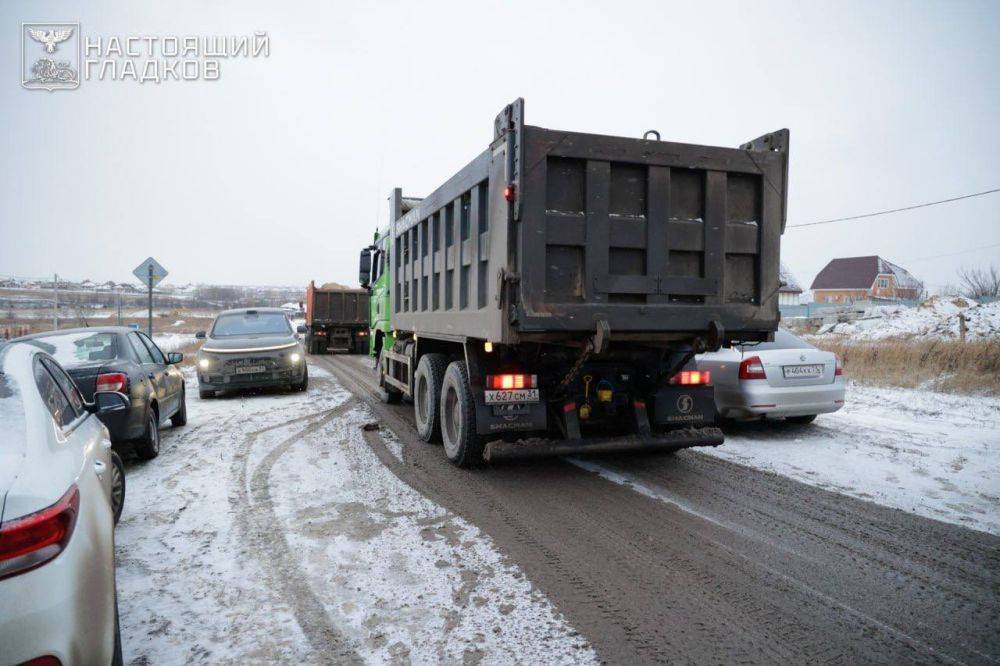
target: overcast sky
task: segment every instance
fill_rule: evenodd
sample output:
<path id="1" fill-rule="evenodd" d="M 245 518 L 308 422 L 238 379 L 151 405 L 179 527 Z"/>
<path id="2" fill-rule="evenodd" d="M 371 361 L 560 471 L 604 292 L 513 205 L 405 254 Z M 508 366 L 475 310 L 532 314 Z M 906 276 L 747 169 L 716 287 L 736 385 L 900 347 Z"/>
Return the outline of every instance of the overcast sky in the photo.
<path id="1" fill-rule="evenodd" d="M 733 3 L 601 2 L 544 3 L 234 2 L 88 2 L 4 2 L 0 7 L 0 125 L 0 274 L 125 280 L 138 262 L 153 254 L 169 271 L 173 283 L 304 284 L 310 279 L 355 284 L 358 251 L 388 214 L 386 198 L 395 185 L 416 196 L 429 192 L 487 146 L 494 117 L 505 104 L 523 95 L 529 125 L 636 137 L 654 127 L 668 140 L 731 146 L 784 126 L 791 130 L 789 224 L 896 207 L 1000 187 L 1000 2 Z M 226 59 L 218 81 L 147 83 L 89 80 L 73 91 L 44 92 L 21 89 L 21 21 L 79 21 L 88 36 L 270 35 L 270 57 Z M 1000 233 L 1000 193 L 975 199 L 851 223 L 786 231 L 781 256 L 805 286 L 831 257 L 877 254 L 901 264 L 933 286 L 953 281 L 957 266 L 999 262 Z"/>

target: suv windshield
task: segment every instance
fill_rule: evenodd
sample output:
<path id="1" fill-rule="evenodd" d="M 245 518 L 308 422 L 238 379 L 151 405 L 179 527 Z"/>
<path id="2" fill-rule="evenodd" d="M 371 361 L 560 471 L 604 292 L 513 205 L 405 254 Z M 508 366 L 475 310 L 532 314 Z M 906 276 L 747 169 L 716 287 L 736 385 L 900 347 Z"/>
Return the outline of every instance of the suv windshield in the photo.
<path id="1" fill-rule="evenodd" d="M 87 363 L 113 360 L 118 357 L 118 334 L 107 332 L 72 332 L 29 339 L 24 341 L 43 350 L 55 358 L 63 367 L 70 368 Z"/>
<path id="2" fill-rule="evenodd" d="M 212 330 L 212 337 L 272 334 L 291 334 L 291 329 L 286 314 L 278 312 L 266 312 L 262 313 L 250 311 L 245 313 L 238 313 L 222 315 L 217 318 Z"/>

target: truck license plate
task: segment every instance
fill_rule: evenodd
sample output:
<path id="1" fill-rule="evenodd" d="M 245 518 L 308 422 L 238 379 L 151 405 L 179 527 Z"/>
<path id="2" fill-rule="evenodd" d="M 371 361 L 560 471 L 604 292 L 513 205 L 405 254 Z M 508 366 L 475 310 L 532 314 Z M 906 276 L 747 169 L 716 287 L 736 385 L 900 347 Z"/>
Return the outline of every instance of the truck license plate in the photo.
<path id="1" fill-rule="evenodd" d="M 485 393 L 485 404 L 533 403 L 539 402 L 539 389 L 518 389 L 516 390 L 487 390 Z"/>
<path id="2" fill-rule="evenodd" d="M 823 372 L 824 366 L 820 364 L 813 364 L 811 365 L 801 365 L 783 366 L 783 371 L 785 379 L 804 378 L 813 378 L 820 377 Z"/>
<path id="3" fill-rule="evenodd" d="M 243 366 L 235 368 L 235 374 L 252 374 L 261 372 L 265 372 L 266 368 L 260 364 L 256 366 Z"/>

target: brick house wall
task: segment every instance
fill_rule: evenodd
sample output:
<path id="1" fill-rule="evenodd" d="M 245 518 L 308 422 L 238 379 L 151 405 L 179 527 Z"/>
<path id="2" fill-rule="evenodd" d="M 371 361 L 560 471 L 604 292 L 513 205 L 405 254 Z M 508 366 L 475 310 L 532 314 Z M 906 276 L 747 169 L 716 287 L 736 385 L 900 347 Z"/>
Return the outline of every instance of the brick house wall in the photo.
<path id="1" fill-rule="evenodd" d="M 814 291 L 814 302 L 819 303 L 849 303 L 861 300 L 866 300 L 869 296 L 867 291 L 862 289 L 818 289 Z"/>

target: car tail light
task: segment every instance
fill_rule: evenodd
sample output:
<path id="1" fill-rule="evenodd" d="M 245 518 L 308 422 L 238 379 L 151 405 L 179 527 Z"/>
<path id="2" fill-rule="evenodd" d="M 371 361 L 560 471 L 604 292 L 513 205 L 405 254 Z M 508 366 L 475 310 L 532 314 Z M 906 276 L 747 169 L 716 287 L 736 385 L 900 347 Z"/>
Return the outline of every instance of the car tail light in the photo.
<path id="1" fill-rule="evenodd" d="M 38 657 L 22 663 L 18 666 L 61 666 L 62 664 L 61 660 L 57 657 L 50 655 Z"/>
<path id="2" fill-rule="evenodd" d="M 842 364 L 839 358 L 836 358 L 835 371 L 835 376 L 843 376 L 844 373 Z"/>
<path id="3" fill-rule="evenodd" d="M 683 371 L 678 373 L 671 378 L 670 384 L 679 385 L 709 385 L 711 381 L 711 375 L 710 371 L 696 371 Z"/>
<path id="4" fill-rule="evenodd" d="M 525 374 L 502 374 L 498 375 L 487 375 L 486 380 L 487 388 L 493 390 L 524 389 L 528 389 L 537 388 L 537 376 Z"/>
<path id="5" fill-rule="evenodd" d="M 764 369 L 761 359 L 757 356 L 752 356 L 742 361 L 739 367 L 739 380 L 751 380 L 766 379 L 766 375 Z"/>
<path id="6" fill-rule="evenodd" d="M 128 378 L 126 374 L 122 373 L 102 373 L 97 376 L 95 387 L 95 392 L 104 391 L 108 391 L 125 393 L 128 385 Z"/>
<path id="7" fill-rule="evenodd" d="M 23 573 L 42 565 L 54 558 L 65 549 L 73 532 L 79 511 L 79 488 L 74 484 L 56 503 L 35 513 L 0 524 L 0 579 Z"/>

